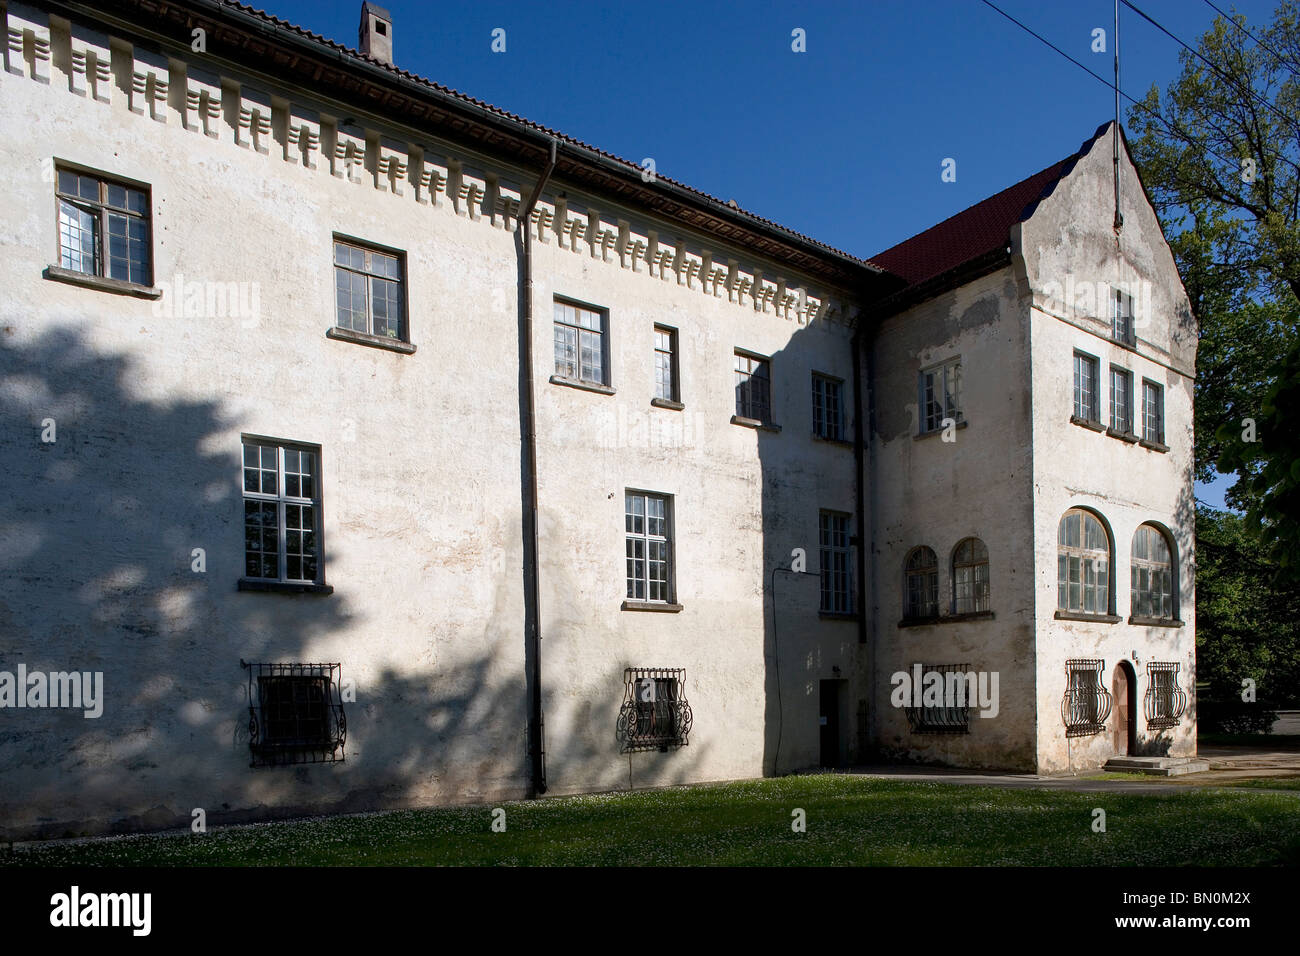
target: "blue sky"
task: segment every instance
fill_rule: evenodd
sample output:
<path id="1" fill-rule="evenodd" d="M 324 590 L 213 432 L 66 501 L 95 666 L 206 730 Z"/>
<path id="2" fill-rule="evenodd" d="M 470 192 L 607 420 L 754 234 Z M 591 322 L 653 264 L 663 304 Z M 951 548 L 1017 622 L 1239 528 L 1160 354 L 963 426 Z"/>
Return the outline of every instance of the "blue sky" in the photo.
<path id="1" fill-rule="evenodd" d="M 978 0 L 915 0 L 911 2 L 717 3 L 700 0 L 663 0 L 655 3 L 579 2 L 482 2 L 454 8 L 409 0 L 386 0 L 393 19 L 397 65 L 636 162 L 652 157 L 659 172 L 849 252 L 866 258 L 1074 152 L 1114 112 L 1112 91 Z M 1113 0 L 1072 0 L 1068 3 L 992 0 L 1001 8 L 1104 77 L 1112 70 Z M 1154 84 L 1164 90 L 1179 72 L 1178 44 L 1121 5 L 1121 89 L 1138 99 Z M 360 0 L 268 0 L 268 12 L 348 45 L 356 45 Z M 1193 48 L 1216 14 L 1205 0 L 1135 0 L 1136 5 Z M 1251 29 L 1272 19 L 1274 0 L 1213 0 L 1219 8 L 1243 12 Z M 1207 503 L 1222 506 L 1223 480 L 1196 492 Z M 1106 29 L 1107 53 L 1092 53 L 1092 30 Z M 957 182 L 941 182 L 941 163 L 955 158 Z M 492 32 L 505 29 L 505 53 L 491 52 Z M 794 29 L 805 31 L 806 53 L 791 51 Z"/>

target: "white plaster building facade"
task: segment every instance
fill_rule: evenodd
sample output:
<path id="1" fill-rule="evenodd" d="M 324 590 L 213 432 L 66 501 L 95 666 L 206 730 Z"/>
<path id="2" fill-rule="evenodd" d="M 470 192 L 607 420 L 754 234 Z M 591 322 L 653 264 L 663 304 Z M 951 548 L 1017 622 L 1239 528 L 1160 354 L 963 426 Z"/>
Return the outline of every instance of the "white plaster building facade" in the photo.
<path id="1" fill-rule="evenodd" d="M 0 169 L 11 201 L 0 215 L 8 296 L 0 311 L 0 444 L 6 463 L 0 530 L 0 831 L 17 837 L 175 826 L 203 807 L 211 822 L 751 777 L 886 756 L 1055 772 L 1098 766 L 1119 750 L 1194 753 L 1194 643 L 1190 490 L 1194 324 L 1162 233 L 1122 148 L 1122 229 L 1114 230 L 1109 125 L 1069 160 L 871 261 L 858 259 L 566 137 L 393 68 L 388 14 L 367 4 L 357 53 L 248 8 L 209 0 L 124 3 L 8 3 L 0 107 Z M 891 707 L 891 675 L 921 662 L 999 673 L 999 711 Z M 1074 354 L 1131 375 L 1134 408 L 1146 383 L 1160 388 L 1157 431 L 1106 429 L 1111 393 L 1087 392 L 1075 424 Z M 1073 294 L 1084 283 L 1139 292 L 1135 336 Z M 100 717 L 70 706 L 71 676 L 42 684 L 31 675 L 100 674 Z M 1057 546 L 1067 513 L 1101 518 L 1105 547 Z M 1147 533 L 1133 559 L 1139 526 L 1156 528 L 1173 557 L 1162 565 Z M 1137 696 L 1109 708 L 1121 673 Z"/>

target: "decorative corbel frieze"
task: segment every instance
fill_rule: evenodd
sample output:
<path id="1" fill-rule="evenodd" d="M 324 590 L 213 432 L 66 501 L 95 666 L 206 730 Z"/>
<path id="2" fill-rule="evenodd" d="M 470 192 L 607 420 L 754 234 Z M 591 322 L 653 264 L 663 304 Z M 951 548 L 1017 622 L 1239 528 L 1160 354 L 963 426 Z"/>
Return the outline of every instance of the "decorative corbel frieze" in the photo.
<path id="1" fill-rule="evenodd" d="M 497 180 L 495 184 L 493 207 L 493 214 L 494 226 L 498 221 L 502 227 L 508 230 L 512 230 L 522 208 L 522 188 L 517 184 L 509 181 Z"/>
<path id="2" fill-rule="evenodd" d="M 8 3 L 7 10 L 5 68 L 8 73 L 25 78 L 29 75 L 25 48 L 29 41 L 33 52 L 30 67 L 30 78 L 41 83 L 50 83 L 51 45 L 49 12 L 21 3 Z"/>
<path id="3" fill-rule="evenodd" d="M 285 135 L 285 161 L 312 170 L 316 170 L 321 150 L 321 119 L 318 113 L 296 103 L 291 103 L 288 112 Z"/>
<path id="4" fill-rule="evenodd" d="M 130 111 L 160 123 L 166 123 L 167 93 L 170 82 L 170 64 L 167 58 L 148 50 L 133 46 L 131 50 L 131 60 L 128 104 Z"/>
<path id="5" fill-rule="evenodd" d="M 684 241 L 678 239 L 675 254 L 671 261 L 671 267 L 676 277 L 678 285 L 682 285 L 686 281 L 686 277 L 687 260 L 685 250 Z"/>
<path id="6" fill-rule="evenodd" d="M 728 300 L 740 303 L 743 293 L 740 287 L 740 278 L 738 264 L 737 260 L 728 259 L 727 274 L 724 285 L 728 293 Z"/>
<path id="7" fill-rule="evenodd" d="M 766 311 L 764 300 L 764 287 L 763 270 L 756 268 L 752 270 L 752 277 L 751 294 L 752 306 L 755 311 Z"/>
<path id="8" fill-rule="evenodd" d="M 219 77 L 191 64 L 186 65 L 183 125 L 186 130 L 201 133 L 212 138 L 218 138 L 221 119 L 223 98 L 221 82 Z"/>
<path id="9" fill-rule="evenodd" d="M 684 272 L 685 284 L 689 289 L 693 289 L 695 279 L 702 274 L 703 265 L 701 260 L 691 257 L 686 262 Z"/>
<path id="10" fill-rule="evenodd" d="M 241 84 L 237 89 L 238 95 L 237 103 L 238 107 L 234 131 L 236 144 L 243 148 L 250 148 L 259 153 L 268 154 L 271 140 L 272 116 L 272 106 L 270 94 Z"/>
<path id="11" fill-rule="evenodd" d="M 331 175 L 355 183 L 361 183 L 366 155 L 365 151 L 366 147 L 363 131 L 356 126 L 337 120 L 327 122 L 322 116 L 323 134 L 328 136 L 327 143 Z"/>
<path id="12" fill-rule="evenodd" d="M 89 29 L 79 24 L 72 23 L 69 30 L 70 50 L 69 84 L 71 92 L 105 103 L 110 103 L 111 89 L 111 50 L 108 36 Z"/>
<path id="13" fill-rule="evenodd" d="M 639 272 L 639 266 L 641 262 L 647 261 L 648 240 L 640 236 L 634 236 L 631 241 L 629 256 L 632 272 Z"/>
<path id="14" fill-rule="evenodd" d="M 378 190 L 392 193 L 396 196 L 402 196 L 408 160 L 407 145 L 380 135 L 377 141 L 377 156 L 375 166 L 375 185 Z"/>
<path id="15" fill-rule="evenodd" d="M 555 214 L 554 208 L 548 205 L 544 206 L 539 202 L 532 210 L 530 218 L 536 230 L 535 234 L 540 242 L 547 243 L 554 226 Z"/>
<path id="16" fill-rule="evenodd" d="M 412 157 L 412 178 L 415 184 L 417 202 L 436 207 L 442 205 L 442 199 L 446 196 L 449 185 L 449 169 L 446 159 L 438 154 L 422 151 L 417 160 L 413 150 Z"/>
<path id="17" fill-rule="evenodd" d="M 473 222 L 481 218 L 487 193 L 487 179 L 481 171 L 467 167 L 461 164 L 458 175 L 455 196 L 456 212 L 461 215 L 467 215 Z"/>
<path id="18" fill-rule="evenodd" d="M 585 235 L 586 227 L 586 220 L 579 212 L 566 210 L 567 221 L 564 225 L 564 231 L 568 237 L 568 248 L 575 253 L 580 251 L 579 244 Z"/>
<path id="19" fill-rule="evenodd" d="M 587 241 L 589 257 L 597 258 L 600 247 L 600 237 L 601 223 L 598 210 L 591 206 L 587 211 L 584 234 Z"/>
<path id="20" fill-rule="evenodd" d="M 557 246 L 562 249 L 566 247 L 566 233 L 568 218 L 567 200 L 563 198 L 557 198 L 554 204 L 554 211 L 553 226 L 557 239 Z"/>
<path id="21" fill-rule="evenodd" d="M 595 247 L 599 248 L 599 253 L 601 260 L 606 262 L 610 261 L 610 253 L 618 247 L 619 237 L 616 225 L 608 223 L 598 219 L 596 223 Z"/>

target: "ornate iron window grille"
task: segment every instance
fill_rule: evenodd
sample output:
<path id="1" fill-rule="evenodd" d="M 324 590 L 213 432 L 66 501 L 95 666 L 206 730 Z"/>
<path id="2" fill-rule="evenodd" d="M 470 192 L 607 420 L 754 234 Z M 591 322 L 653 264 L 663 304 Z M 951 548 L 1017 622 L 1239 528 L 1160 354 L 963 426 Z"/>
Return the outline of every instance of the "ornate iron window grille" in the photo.
<path id="1" fill-rule="evenodd" d="M 686 698 L 684 669 L 652 668 L 626 668 L 624 675 L 625 693 L 618 720 L 616 733 L 623 753 L 656 750 L 665 752 L 671 748 L 686 746 L 693 721 L 691 708 Z"/>
<path id="2" fill-rule="evenodd" d="M 1148 687 L 1143 701 L 1147 727 L 1153 730 L 1167 729 L 1176 726 L 1184 712 L 1187 701 L 1186 693 L 1178 686 L 1177 676 L 1181 665 L 1176 662 L 1148 662 Z"/>
<path id="3" fill-rule="evenodd" d="M 1112 695 L 1105 689 L 1103 679 L 1105 664 L 1104 660 L 1090 659 L 1072 659 L 1066 661 L 1067 690 L 1062 702 L 1062 714 L 1067 737 L 1090 736 L 1104 730 L 1113 702 Z"/>
<path id="4" fill-rule="evenodd" d="M 922 686 L 912 688 L 914 702 L 921 700 L 926 676 L 931 673 L 940 674 L 942 702 L 940 706 L 914 706 L 904 708 L 912 732 L 918 734 L 956 734 L 969 733 L 970 705 L 976 690 L 964 677 L 970 670 L 969 664 L 931 665 L 921 664 Z M 953 683 L 954 692 L 951 696 L 948 691 L 950 674 L 958 676 Z"/>
<path id="5" fill-rule="evenodd" d="M 241 666 L 248 670 L 250 766 L 260 766 L 343 761 L 347 722 L 342 707 L 339 663 L 249 663 L 241 660 Z"/>

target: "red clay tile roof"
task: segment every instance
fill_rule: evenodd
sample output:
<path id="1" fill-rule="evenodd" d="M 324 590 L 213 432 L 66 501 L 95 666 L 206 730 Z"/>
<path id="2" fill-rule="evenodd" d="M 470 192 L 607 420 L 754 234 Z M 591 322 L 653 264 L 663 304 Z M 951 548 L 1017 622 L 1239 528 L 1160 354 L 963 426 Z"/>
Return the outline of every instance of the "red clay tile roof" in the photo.
<path id="1" fill-rule="evenodd" d="M 939 276 L 1008 244 L 1011 227 L 1028 218 L 1039 201 L 1047 196 L 1111 123 L 1105 123 L 1076 153 L 976 204 L 932 227 L 870 258 L 872 262 L 907 281 L 909 287 Z"/>

